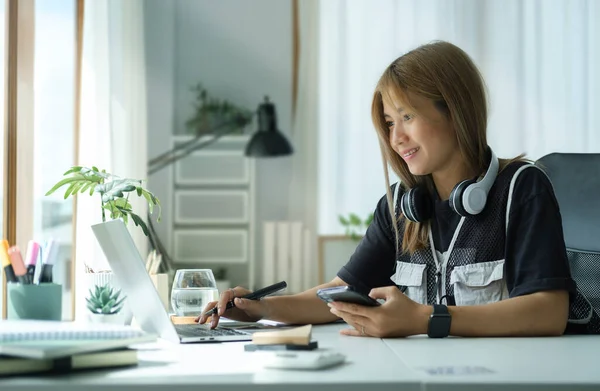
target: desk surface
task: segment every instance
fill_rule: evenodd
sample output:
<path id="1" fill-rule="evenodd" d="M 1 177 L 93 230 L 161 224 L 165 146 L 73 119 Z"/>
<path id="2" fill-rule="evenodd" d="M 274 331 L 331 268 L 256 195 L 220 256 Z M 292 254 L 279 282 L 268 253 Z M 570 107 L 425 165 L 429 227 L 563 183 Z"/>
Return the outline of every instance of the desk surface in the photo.
<path id="1" fill-rule="evenodd" d="M 437 340 L 420 337 L 401 339 L 385 339 L 346 337 L 337 334 L 346 325 L 314 326 L 312 335 L 319 343 L 320 348 L 333 349 L 347 355 L 347 363 L 337 367 L 314 371 L 263 369 L 254 352 L 244 352 L 243 345 L 248 342 L 180 345 L 165 342 L 143 345 L 139 353 L 140 364 L 134 368 L 76 373 L 64 376 L 45 376 L 6 378 L 0 380 L 0 390 L 87 390 L 92 387 L 96 390 L 146 390 L 150 388 L 165 389 L 170 386 L 176 386 L 178 390 L 196 390 L 201 386 L 220 391 L 261 390 L 338 390 L 434 390 L 505 389 L 508 384 L 515 390 L 600 390 L 600 372 L 596 358 L 600 349 L 600 336 L 567 336 L 555 338 L 490 338 L 480 339 L 450 338 Z"/>

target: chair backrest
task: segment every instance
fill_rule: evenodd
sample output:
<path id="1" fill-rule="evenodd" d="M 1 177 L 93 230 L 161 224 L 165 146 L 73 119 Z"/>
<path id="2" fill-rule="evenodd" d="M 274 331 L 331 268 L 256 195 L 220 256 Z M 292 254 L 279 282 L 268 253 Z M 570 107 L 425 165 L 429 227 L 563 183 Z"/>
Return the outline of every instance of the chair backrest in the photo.
<path id="1" fill-rule="evenodd" d="M 536 162 L 548 175 L 553 185 L 560 209 L 563 225 L 565 243 L 573 277 L 577 284 L 580 292 L 585 296 L 596 311 L 600 313 L 600 154 L 553 153 L 543 157 Z"/>

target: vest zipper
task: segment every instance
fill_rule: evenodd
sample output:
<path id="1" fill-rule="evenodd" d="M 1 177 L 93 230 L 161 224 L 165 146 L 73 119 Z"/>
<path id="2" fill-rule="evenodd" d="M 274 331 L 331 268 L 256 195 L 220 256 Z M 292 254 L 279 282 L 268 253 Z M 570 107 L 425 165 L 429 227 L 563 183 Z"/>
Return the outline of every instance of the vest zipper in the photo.
<path id="1" fill-rule="evenodd" d="M 465 219 L 464 215 L 460 220 L 457 227 L 454 232 L 453 236 L 448 249 L 445 254 L 442 254 L 443 259 L 441 264 L 437 256 L 437 253 L 434 244 L 432 235 L 431 224 L 429 225 L 428 232 L 429 240 L 433 258 L 436 265 L 436 276 L 438 279 L 441 278 L 441 292 L 436 288 L 437 302 L 441 304 L 441 298 L 446 295 L 447 264 L 449 260 L 451 254 L 457 238 L 459 234 Z"/>

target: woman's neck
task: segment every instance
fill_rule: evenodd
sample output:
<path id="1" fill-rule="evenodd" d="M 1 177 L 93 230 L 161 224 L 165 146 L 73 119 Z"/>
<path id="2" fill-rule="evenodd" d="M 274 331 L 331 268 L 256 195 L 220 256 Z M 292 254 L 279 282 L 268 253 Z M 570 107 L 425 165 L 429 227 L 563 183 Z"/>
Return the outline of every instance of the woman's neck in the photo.
<path id="1" fill-rule="evenodd" d="M 450 194 L 454 187 L 461 181 L 474 178 L 477 174 L 474 170 L 469 168 L 462 160 L 449 163 L 443 170 L 437 171 L 432 173 L 432 176 L 436 190 L 441 200 L 445 200 L 449 199 Z"/>

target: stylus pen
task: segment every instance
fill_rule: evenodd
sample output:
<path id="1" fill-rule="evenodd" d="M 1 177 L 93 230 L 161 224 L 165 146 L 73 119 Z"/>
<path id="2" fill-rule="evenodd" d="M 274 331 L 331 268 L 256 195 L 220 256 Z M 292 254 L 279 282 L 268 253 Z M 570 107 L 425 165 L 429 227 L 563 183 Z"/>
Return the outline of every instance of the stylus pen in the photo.
<path id="1" fill-rule="evenodd" d="M 241 297 L 240 298 L 251 300 L 259 300 L 266 296 L 271 295 L 286 288 L 287 284 L 284 280 L 275 284 L 266 287 Z M 204 315 L 208 316 L 217 314 L 218 310 L 218 307 L 215 307 L 211 310 L 207 311 Z M 234 301 L 232 300 L 227 303 L 225 310 L 235 307 Z"/>

